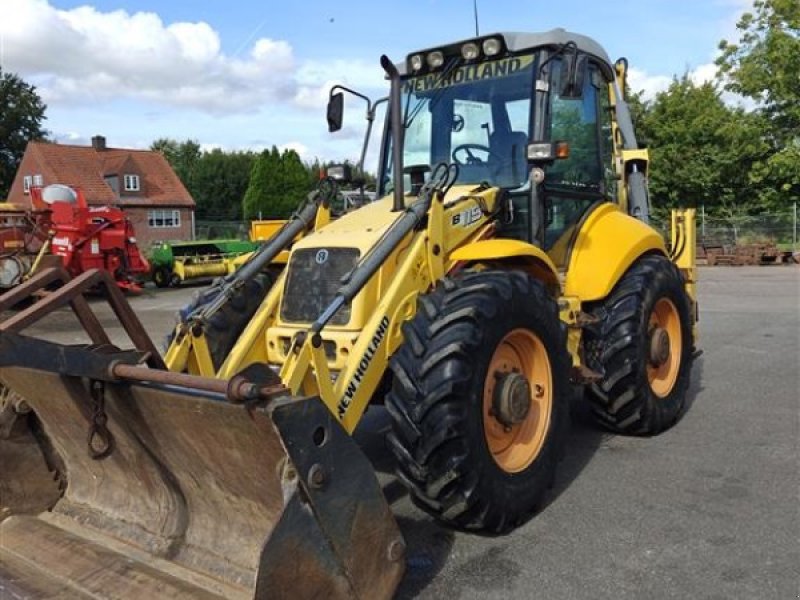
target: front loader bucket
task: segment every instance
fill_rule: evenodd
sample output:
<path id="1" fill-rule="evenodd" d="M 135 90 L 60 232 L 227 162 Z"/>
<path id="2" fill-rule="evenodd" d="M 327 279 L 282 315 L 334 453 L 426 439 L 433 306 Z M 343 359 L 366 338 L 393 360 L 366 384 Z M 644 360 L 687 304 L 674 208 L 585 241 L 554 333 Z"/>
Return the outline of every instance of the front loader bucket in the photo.
<path id="1" fill-rule="evenodd" d="M 244 404 L 233 404 L 207 380 L 128 364 L 127 368 L 143 373 L 139 381 L 111 376 L 123 353 L 104 354 L 84 348 L 62 346 L 9 333 L 0 333 L 0 380 L 25 398 L 36 413 L 67 488 L 53 508 L 37 515 L 13 514 L 0 522 L 0 589 L 12 592 L 10 597 L 55 598 L 391 598 L 404 570 L 403 541 L 368 460 L 318 398 L 263 397 Z M 89 430 L 95 426 L 94 457 L 89 452 Z M 191 379 L 208 385 L 193 387 L 185 383 Z M 98 438 L 108 445 L 98 450 Z"/>

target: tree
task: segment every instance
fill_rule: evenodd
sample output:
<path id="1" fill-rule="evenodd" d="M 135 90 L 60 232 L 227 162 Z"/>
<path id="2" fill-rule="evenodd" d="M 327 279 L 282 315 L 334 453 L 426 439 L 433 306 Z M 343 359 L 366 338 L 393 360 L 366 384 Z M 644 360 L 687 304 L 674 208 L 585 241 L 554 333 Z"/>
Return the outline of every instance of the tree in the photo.
<path id="1" fill-rule="evenodd" d="M 201 148 L 199 144 L 196 140 L 188 139 L 182 142 L 169 138 L 159 138 L 152 143 L 150 149 L 156 151 L 162 152 L 178 176 L 190 192 L 192 192 L 192 178 L 194 171 L 196 165 L 201 156 Z"/>
<path id="2" fill-rule="evenodd" d="M 27 83 L 13 73 L 3 73 L 0 67 L 0 199 L 5 198 L 10 188 L 28 142 L 45 138 L 47 133 L 42 127 L 42 122 L 46 119 L 45 114 L 46 106 L 38 95 L 34 86 Z"/>
<path id="3" fill-rule="evenodd" d="M 219 149 L 215 149 L 210 152 L 203 153 L 197 161 L 193 171 L 191 192 L 197 205 L 197 219 L 238 220 L 242 218 L 242 201 L 248 188 L 249 178 L 256 156 L 251 152 L 225 152 Z"/>
<path id="4" fill-rule="evenodd" d="M 656 214 L 663 213 L 670 207 L 681 205 L 696 206 L 703 204 L 708 210 L 731 214 L 757 209 L 757 195 L 753 191 L 749 175 L 754 164 L 764 156 L 768 149 L 760 133 L 760 120 L 758 116 L 747 113 L 742 109 L 729 107 L 722 99 L 720 91 L 711 83 L 696 85 L 685 75 L 680 79 L 675 79 L 666 91 L 659 93 L 653 101 L 643 104 L 644 112 L 640 117 L 642 137 L 649 141 L 652 162 L 649 176 L 651 197 Z"/>
<path id="5" fill-rule="evenodd" d="M 763 137 L 770 149 L 766 156 L 755 164 L 751 176 L 754 184 L 760 187 L 764 204 L 783 206 L 800 199 L 800 75 L 800 4 L 795 0 L 754 0 L 754 12 L 745 13 L 737 25 L 741 37 L 737 44 L 723 40 L 720 44 L 721 54 L 717 61 L 721 73 L 726 79 L 725 86 L 728 90 L 757 101 L 757 113 L 763 117 Z"/>
<path id="6" fill-rule="evenodd" d="M 245 194 L 243 206 L 245 218 L 284 218 L 290 216 L 310 189 L 310 172 L 294 150 L 284 150 L 282 154 L 274 145 L 271 150 L 264 150 L 258 157 L 253 166 L 248 187 Z"/>
<path id="7" fill-rule="evenodd" d="M 754 0 L 755 13 L 745 13 L 737 25 L 741 35 L 738 45 L 724 40 L 720 43 L 721 56 L 716 60 L 721 72 L 729 78 L 725 88 L 736 93 L 756 100 L 770 117 L 778 121 L 780 126 L 797 131 L 800 127 L 800 29 L 800 4 L 795 0 Z"/>
<path id="8" fill-rule="evenodd" d="M 198 142 L 190 139 L 181 142 L 168 138 L 160 138 L 151 143 L 151 150 L 162 152 L 196 202 L 196 215 L 197 219 L 236 220 L 241 218 L 242 199 L 247 188 L 250 173 L 255 156 L 252 152 L 225 152 L 219 149 L 215 149 L 209 152 L 202 152 Z"/>

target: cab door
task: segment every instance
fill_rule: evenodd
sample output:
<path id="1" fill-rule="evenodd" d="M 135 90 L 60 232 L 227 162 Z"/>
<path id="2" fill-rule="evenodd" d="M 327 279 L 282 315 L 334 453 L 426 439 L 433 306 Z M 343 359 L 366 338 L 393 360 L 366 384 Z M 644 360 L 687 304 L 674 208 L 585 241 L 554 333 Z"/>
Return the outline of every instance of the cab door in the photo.
<path id="1" fill-rule="evenodd" d="M 612 127 L 608 82 L 598 66 L 590 61 L 580 97 L 562 97 L 560 79 L 564 69 L 556 69 L 553 76 L 550 112 L 550 139 L 569 143 L 569 157 L 557 160 L 547 168 L 542 188 L 545 222 L 543 246 L 546 252 L 560 269 L 565 269 L 569 258 L 569 253 L 581 223 L 593 208 L 604 202 L 616 201 L 616 176 L 613 164 Z"/>

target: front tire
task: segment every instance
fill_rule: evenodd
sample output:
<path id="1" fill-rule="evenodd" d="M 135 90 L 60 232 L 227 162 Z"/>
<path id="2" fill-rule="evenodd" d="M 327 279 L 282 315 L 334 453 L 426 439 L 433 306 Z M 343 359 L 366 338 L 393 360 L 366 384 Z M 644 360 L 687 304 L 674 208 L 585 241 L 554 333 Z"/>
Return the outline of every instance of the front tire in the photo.
<path id="1" fill-rule="evenodd" d="M 170 284 L 171 276 L 171 272 L 164 267 L 160 267 L 155 269 L 152 276 L 152 280 L 158 288 L 167 288 Z"/>
<path id="2" fill-rule="evenodd" d="M 215 372 L 219 369 L 262 303 L 274 282 L 273 276 L 269 273 L 262 272 L 247 281 L 235 291 L 224 305 L 205 322 L 204 333 Z M 211 302 L 222 292 L 219 284 L 215 284 L 196 295 L 189 304 L 179 310 L 177 316 L 179 321 L 185 323 L 195 313 Z M 167 336 L 166 346 L 168 349 L 174 339 L 176 329 Z"/>
<path id="3" fill-rule="evenodd" d="M 404 482 L 416 504 L 439 519 L 459 528 L 502 534 L 529 519 L 553 481 L 568 419 L 568 360 L 564 331 L 559 321 L 557 305 L 540 282 L 522 272 L 480 271 L 442 280 L 433 291 L 419 298 L 416 316 L 403 327 L 405 342 L 392 359 L 393 387 L 385 403 L 394 423 L 387 440 L 397 460 L 398 477 Z"/>
<path id="4" fill-rule="evenodd" d="M 603 378 L 587 390 L 595 417 L 602 426 L 619 433 L 637 435 L 655 435 L 667 429 L 677 422 L 684 412 L 689 384 L 692 349 L 692 324 L 689 303 L 680 272 L 674 264 L 662 255 L 647 255 L 638 260 L 619 281 L 609 296 L 592 310 L 601 319 L 599 324 L 586 331 L 587 357 L 591 366 L 603 374 Z"/>

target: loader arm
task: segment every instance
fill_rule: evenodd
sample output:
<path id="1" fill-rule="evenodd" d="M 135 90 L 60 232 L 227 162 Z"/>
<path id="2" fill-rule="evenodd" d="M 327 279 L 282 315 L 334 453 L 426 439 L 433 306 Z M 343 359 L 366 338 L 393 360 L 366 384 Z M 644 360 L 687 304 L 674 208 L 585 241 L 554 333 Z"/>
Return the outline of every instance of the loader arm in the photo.
<path id="1" fill-rule="evenodd" d="M 353 432 L 387 370 L 389 359 L 403 341 L 402 324 L 415 314 L 417 297 L 459 263 L 450 256 L 458 248 L 493 234 L 495 217 L 504 208 L 505 198 L 497 188 L 471 188 L 463 186 L 444 193 L 445 186 L 424 191 L 418 199 L 402 213 L 350 274 L 333 301 L 304 334 L 295 337 L 294 347 L 280 370 L 281 380 L 293 394 L 318 394 L 332 413 L 339 418 L 346 431 Z M 389 282 L 360 332 L 344 368 L 332 377 L 322 341 L 322 333 L 330 318 L 343 306 L 349 302 L 375 277 Z"/>
<path id="2" fill-rule="evenodd" d="M 335 185 L 331 182 L 326 182 L 318 189 L 311 193 L 305 202 L 281 228 L 274 232 L 270 239 L 255 252 L 250 257 L 240 268 L 223 279 L 217 290 L 209 290 L 213 295 L 184 320 L 177 324 L 175 331 L 165 354 L 165 362 L 170 370 L 178 372 L 187 372 L 211 377 L 217 374 L 212 361 L 206 337 L 206 326 L 211 316 L 223 307 L 247 281 L 254 278 L 293 243 L 297 238 L 306 234 L 310 227 L 321 228 L 330 220 L 330 201 L 336 192 Z M 239 364 L 238 359 L 234 359 L 223 373 L 228 373 Z"/>

